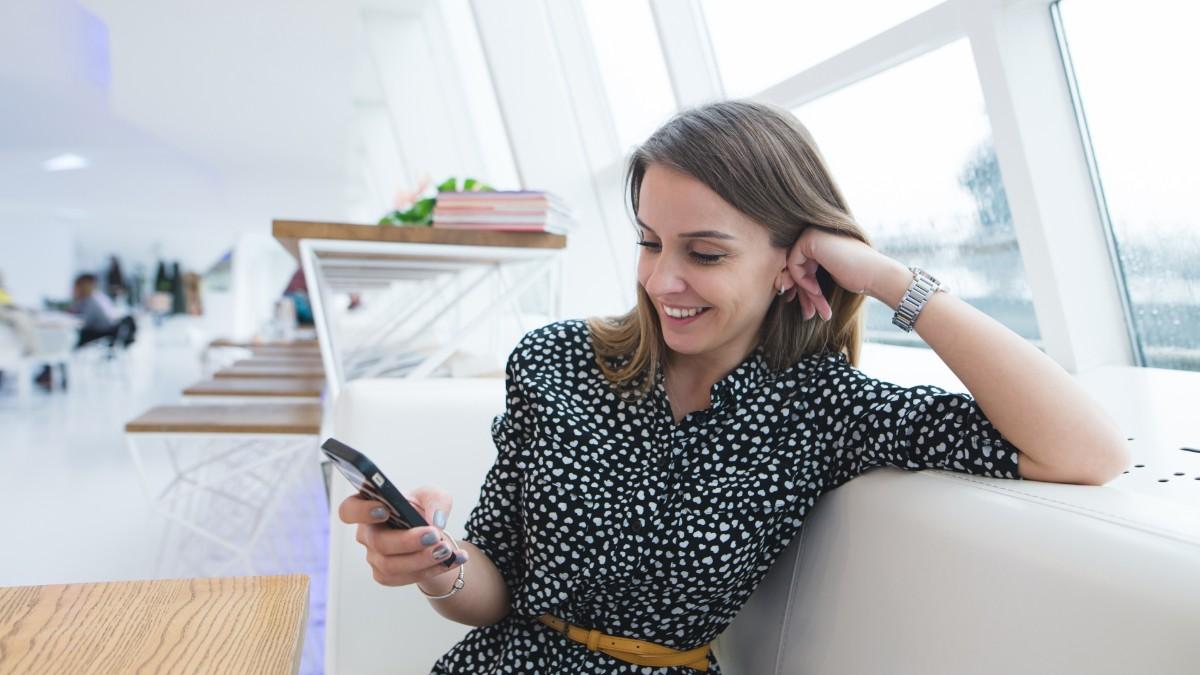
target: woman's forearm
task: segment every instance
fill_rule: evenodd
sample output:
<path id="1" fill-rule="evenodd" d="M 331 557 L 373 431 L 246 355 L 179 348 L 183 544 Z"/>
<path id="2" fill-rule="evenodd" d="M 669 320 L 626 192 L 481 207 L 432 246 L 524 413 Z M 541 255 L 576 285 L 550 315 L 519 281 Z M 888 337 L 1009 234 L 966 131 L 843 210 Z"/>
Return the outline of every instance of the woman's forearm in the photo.
<path id="1" fill-rule="evenodd" d="M 501 574 L 489 557 L 471 543 L 459 540 L 459 545 L 467 554 L 468 558 L 464 568 L 464 587 L 450 598 L 428 601 L 437 612 L 450 620 L 472 626 L 484 626 L 493 624 L 506 617 L 511 608 L 509 589 Z M 449 592 L 458 576 L 456 568 L 438 576 L 421 582 L 419 586 L 429 594 L 440 595 Z"/>
<path id="2" fill-rule="evenodd" d="M 1045 481 L 1102 484 L 1120 474 L 1130 463 L 1129 453 L 1122 434 L 1107 414 L 1064 369 L 1033 345 L 992 318 L 951 294 L 936 293 L 927 301 L 915 325 L 915 330 L 971 392 L 989 421 L 1021 451 L 1020 468 L 1022 477 Z M 913 279 L 910 271 L 898 262 L 869 289 L 869 294 L 895 309 Z"/>

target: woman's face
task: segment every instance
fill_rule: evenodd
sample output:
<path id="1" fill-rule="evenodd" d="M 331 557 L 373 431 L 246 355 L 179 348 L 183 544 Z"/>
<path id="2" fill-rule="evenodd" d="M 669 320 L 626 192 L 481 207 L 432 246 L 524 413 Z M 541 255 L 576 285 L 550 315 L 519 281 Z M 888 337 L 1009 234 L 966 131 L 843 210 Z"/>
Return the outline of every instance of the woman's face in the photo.
<path id="1" fill-rule="evenodd" d="M 786 249 L 771 247 L 768 231 L 737 210 L 701 182 L 681 172 L 659 164 L 648 165 L 639 193 L 638 227 L 643 241 L 638 261 L 638 280 L 657 310 L 665 342 L 674 353 L 704 357 L 731 368 L 751 350 L 764 317 L 779 284 L 786 279 Z M 674 318 L 668 312 L 689 314 L 699 308 L 705 308 L 689 318 Z"/>

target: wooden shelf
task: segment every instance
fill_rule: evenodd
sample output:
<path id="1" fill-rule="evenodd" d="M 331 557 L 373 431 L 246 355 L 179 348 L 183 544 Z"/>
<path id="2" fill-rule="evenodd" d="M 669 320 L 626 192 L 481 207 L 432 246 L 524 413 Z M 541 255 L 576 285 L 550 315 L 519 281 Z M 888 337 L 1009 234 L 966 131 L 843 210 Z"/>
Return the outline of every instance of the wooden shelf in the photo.
<path id="1" fill-rule="evenodd" d="M 324 379 L 294 378 L 224 378 L 204 380 L 193 384 L 182 391 L 185 396 L 226 396 L 249 397 L 290 397 L 319 399 L 325 384 Z"/>
<path id="2" fill-rule="evenodd" d="M 450 245 L 562 249 L 566 247 L 566 236 L 558 234 L 526 232 L 467 231 L 426 227 L 403 227 L 309 221 L 275 220 L 273 224 L 273 235 L 295 258 L 299 259 L 299 248 L 298 243 L 300 239 L 321 239 L 378 242 L 443 244 Z"/>
<path id="3" fill-rule="evenodd" d="M 125 431 L 132 433 L 248 433 L 319 435 L 322 416 L 321 403 L 283 403 L 275 404 L 263 403 L 251 405 L 182 405 L 155 407 L 125 425 Z"/>
<path id="4" fill-rule="evenodd" d="M 217 371 L 213 376 L 218 379 L 231 378 L 300 378 L 305 379 L 324 378 L 325 374 L 321 362 L 314 362 L 310 364 L 280 365 L 254 364 L 252 360 L 238 362 L 227 368 Z"/>

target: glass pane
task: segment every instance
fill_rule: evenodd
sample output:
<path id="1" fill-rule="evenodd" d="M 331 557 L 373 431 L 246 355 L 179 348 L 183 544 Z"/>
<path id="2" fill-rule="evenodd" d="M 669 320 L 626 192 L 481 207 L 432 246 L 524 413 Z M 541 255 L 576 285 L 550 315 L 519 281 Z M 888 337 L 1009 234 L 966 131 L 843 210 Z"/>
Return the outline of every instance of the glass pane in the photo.
<path id="1" fill-rule="evenodd" d="M 675 111 L 675 101 L 651 10 L 647 0 L 587 0 L 583 4 L 622 152 L 643 141 Z"/>
<path id="2" fill-rule="evenodd" d="M 726 94 L 732 98 L 749 96 L 894 26 L 938 4 L 941 0 L 842 0 L 835 2 L 780 2 L 776 0 L 704 0 L 702 7 Z"/>
<path id="3" fill-rule="evenodd" d="M 798 117 L 812 132 L 855 216 L 877 248 L 906 265 L 919 265 L 950 286 L 951 291 L 1030 340 L 1040 336 L 973 62 L 967 41 L 961 40 L 874 77 L 841 90 L 795 110 Z M 893 310 L 872 299 L 868 306 L 868 340 L 901 344 L 923 344 L 915 334 L 907 335 L 891 325 Z"/>
<path id="4" fill-rule="evenodd" d="M 1067 1 L 1059 5 L 1106 203 L 1129 296 L 1135 328 L 1147 366 L 1200 370 L 1200 224 L 1194 200 L 1200 193 L 1200 137 L 1194 128 L 1200 112 L 1200 91 L 1193 85 L 1195 65 L 1200 62 L 1200 44 L 1195 40 L 1194 27 L 1199 14 L 1192 4 L 1160 0 L 1133 3 Z M 1113 49 L 1113 35 L 1120 35 L 1120 49 Z"/>

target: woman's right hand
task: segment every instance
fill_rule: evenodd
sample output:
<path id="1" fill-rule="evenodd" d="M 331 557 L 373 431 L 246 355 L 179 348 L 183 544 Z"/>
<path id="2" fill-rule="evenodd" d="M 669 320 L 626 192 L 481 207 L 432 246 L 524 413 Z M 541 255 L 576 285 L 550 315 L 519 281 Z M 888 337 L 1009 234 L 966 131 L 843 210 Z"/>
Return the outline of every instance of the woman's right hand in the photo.
<path id="1" fill-rule="evenodd" d="M 403 495 L 434 525 L 409 529 L 394 529 L 386 525 L 387 509 L 380 502 L 353 495 L 342 501 L 338 511 L 340 519 L 347 524 L 357 524 L 356 540 L 367 548 L 366 558 L 373 570 L 373 576 L 378 583 L 388 586 L 400 586 L 421 582 L 452 573 L 456 576 L 458 567 L 466 563 L 466 551 L 455 552 L 450 540 L 441 534 L 452 504 L 452 498 L 443 490 L 430 486 L 423 486 Z M 449 568 L 444 563 L 453 556 L 458 556 Z M 441 585 L 424 584 L 426 589 Z"/>

